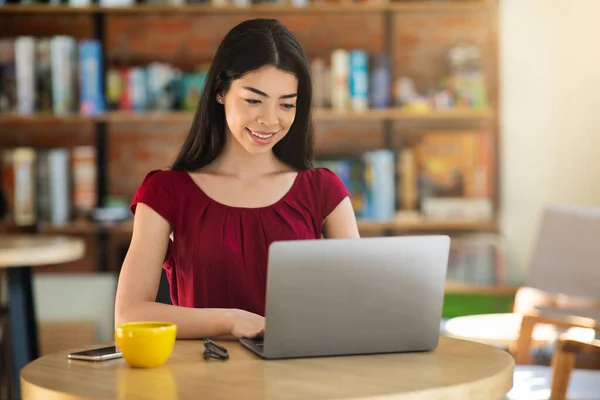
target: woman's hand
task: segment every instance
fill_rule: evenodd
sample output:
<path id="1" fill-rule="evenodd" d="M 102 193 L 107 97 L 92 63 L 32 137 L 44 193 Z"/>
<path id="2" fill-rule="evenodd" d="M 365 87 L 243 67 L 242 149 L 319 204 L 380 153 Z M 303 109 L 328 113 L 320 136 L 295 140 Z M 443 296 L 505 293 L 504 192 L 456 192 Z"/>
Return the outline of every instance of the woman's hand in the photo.
<path id="1" fill-rule="evenodd" d="M 236 309 L 232 309 L 228 314 L 230 325 L 230 334 L 238 338 L 246 337 L 247 338 L 252 338 L 261 336 L 264 334 L 265 322 L 265 318 L 261 316 L 244 310 Z"/>

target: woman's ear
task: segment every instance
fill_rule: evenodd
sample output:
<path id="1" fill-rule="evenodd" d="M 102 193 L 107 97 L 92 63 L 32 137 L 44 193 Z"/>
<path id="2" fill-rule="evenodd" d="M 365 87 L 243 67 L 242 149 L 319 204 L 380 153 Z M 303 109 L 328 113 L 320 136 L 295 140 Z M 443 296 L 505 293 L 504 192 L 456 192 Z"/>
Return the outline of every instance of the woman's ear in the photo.
<path id="1" fill-rule="evenodd" d="M 221 104 L 223 104 L 223 96 L 219 93 L 217 93 L 216 98 L 217 102 Z"/>

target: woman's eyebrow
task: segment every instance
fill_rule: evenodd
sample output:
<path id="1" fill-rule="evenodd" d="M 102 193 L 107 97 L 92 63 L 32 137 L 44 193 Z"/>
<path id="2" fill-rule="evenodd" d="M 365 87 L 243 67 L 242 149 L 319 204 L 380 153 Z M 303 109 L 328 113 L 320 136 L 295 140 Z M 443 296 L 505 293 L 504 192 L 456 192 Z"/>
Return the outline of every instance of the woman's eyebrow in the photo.
<path id="1" fill-rule="evenodd" d="M 263 92 L 255 88 L 251 87 L 242 87 L 245 89 L 259 95 L 269 98 L 270 96 Z M 281 99 L 285 99 L 297 97 L 297 93 L 291 93 L 293 94 L 288 94 L 278 97 Z"/>

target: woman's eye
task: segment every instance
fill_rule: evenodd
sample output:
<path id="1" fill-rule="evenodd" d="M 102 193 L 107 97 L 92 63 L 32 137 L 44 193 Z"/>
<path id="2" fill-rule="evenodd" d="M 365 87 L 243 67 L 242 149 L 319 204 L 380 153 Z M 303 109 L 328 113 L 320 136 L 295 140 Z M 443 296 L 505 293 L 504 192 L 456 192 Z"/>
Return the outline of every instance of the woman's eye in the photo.
<path id="1" fill-rule="evenodd" d="M 295 108 L 295 105 L 291 104 L 282 104 L 283 107 L 288 110 Z"/>
<path id="2" fill-rule="evenodd" d="M 246 99 L 246 103 L 247 102 L 250 104 L 259 104 L 260 102 L 259 100 L 251 99 Z"/>

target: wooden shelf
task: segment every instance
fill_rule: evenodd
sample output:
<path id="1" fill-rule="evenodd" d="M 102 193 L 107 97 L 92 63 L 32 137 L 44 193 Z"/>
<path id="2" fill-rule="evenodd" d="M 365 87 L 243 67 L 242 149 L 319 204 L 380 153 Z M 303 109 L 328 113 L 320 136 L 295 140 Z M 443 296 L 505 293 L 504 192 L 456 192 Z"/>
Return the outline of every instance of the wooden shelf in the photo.
<path id="1" fill-rule="evenodd" d="M 405 221 L 397 220 L 386 222 L 375 222 L 360 220 L 358 221 L 359 229 L 363 232 L 391 231 L 413 233 L 444 232 L 490 232 L 498 230 L 495 221 L 443 221 L 425 220 Z"/>
<path id="2" fill-rule="evenodd" d="M 502 285 L 484 285 L 468 283 L 447 281 L 446 286 L 446 293 L 459 294 L 495 295 L 515 296 L 520 286 Z"/>
<path id="3" fill-rule="evenodd" d="M 358 225 L 361 232 L 395 231 L 402 232 L 422 233 L 433 232 L 459 232 L 484 231 L 489 232 L 496 230 L 496 224 L 492 221 L 475 222 L 465 221 L 418 221 L 404 222 L 400 221 L 380 222 L 375 222 L 359 220 Z M 87 221 L 75 222 L 70 224 L 58 226 L 46 225 L 40 227 L 39 232 L 45 234 L 76 234 L 80 235 L 100 233 L 101 232 L 130 234 L 133 227 L 132 221 L 127 221 L 108 225 Z"/>
<path id="4" fill-rule="evenodd" d="M 131 234 L 133 227 L 133 221 L 130 220 L 122 222 L 109 224 L 103 224 L 91 221 L 80 221 L 62 225 L 41 225 L 38 230 L 41 234 L 72 235 L 87 235 L 105 232 L 113 234 Z"/>
<path id="5" fill-rule="evenodd" d="M 45 5 L 35 4 L 27 5 L 11 4 L 0 6 L 0 14 L 59 14 L 63 13 L 86 14 L 173 14 L 181 13 L 190 14 L 256 14 L 279 13 L 297 14 L 318 13 L 339 13 L 394 12 L 439 11 L 481 9 L 489 6 L 490 0 L 465 0 L 461 1 L 441 3 L 422 1 L 355 3 L 312 3 L 303 7 L 297 7 L 286 4 L 258 4 L 245 7 L 229 5 L 225 6 L 219 6 L 200 4 L 188 4 L 180 6 L 172 5 L 146 4 L 138 4 L 133 6 L 111 7 L 93 6 Z"/>
<path id="6" fill-rule="evenodd" d="M 313 114 L 314 121 L 382 121 L 386 120 L 407 121 L 442 121 L 446 120 L 457 121 L 485 120 L 493 117 L 493 113 L 489 108 L 475 109 L 468 109 L 464 108 L 458 109 L 436 110 L 425 112 L 419 112 L 395 108 L 388 109 L 372 109 L 361 112 L 348 111 L 344 112 L 327 109 L 314 109 Z M 24 115 L 9 113 L 0 114 L 0 124 L 52 124 L 75 123 L 87 123 L 104 121 L 111 123 L 138 123 L 151 122 L 174 123 L 191 123 L 194 113 L 185 111 L 152 111 L 142 112 L 120 111 L 110 111 L 97 116 L 86 116 L 74 113 L 69 115 L 59 116 L 47 113 Z"/>
<path id="7" fill-rule="evenodd" d="M 348 120 L 396 120 L 400 121 L 417 120 L 425 121 L 430 120 L 471 120 L 488 119 L 492 117 L 493 113 L 489 108 L 474 109 L 464 108 L 457 108 L 442 110 L 420 111 L 415 111 L 399 108 L 389 108 L 387 109 L 370 109 L 363 112 L 359 112 L 349 111 L 345 112 L 328 109 L 315 109 L 313 113 L 315 120 L 323 121 Z"/>
<path id="8" fill-rule="evenodd" d="M 13 113 L 0 113 L 0 124 L 55 124 L 78 123 L 89 123 L 102 118 L 104 116 L 96 117 L 90 117 L 78 114 L 58 115 L 50 113 L 40 113 L 29 115 L 25 115 Z"/>
<path id="9" fill-rule="evenodd" d="M 115 123 L 129 123 L 133 122 L 138 123 L 151 122 L 174 123 L 191 123 L 194 116 L 194 112 L 180 111 L 153 111 L 141 112 L 121 111 L 107 112 L 103 118 L 106 122 Z"/>

